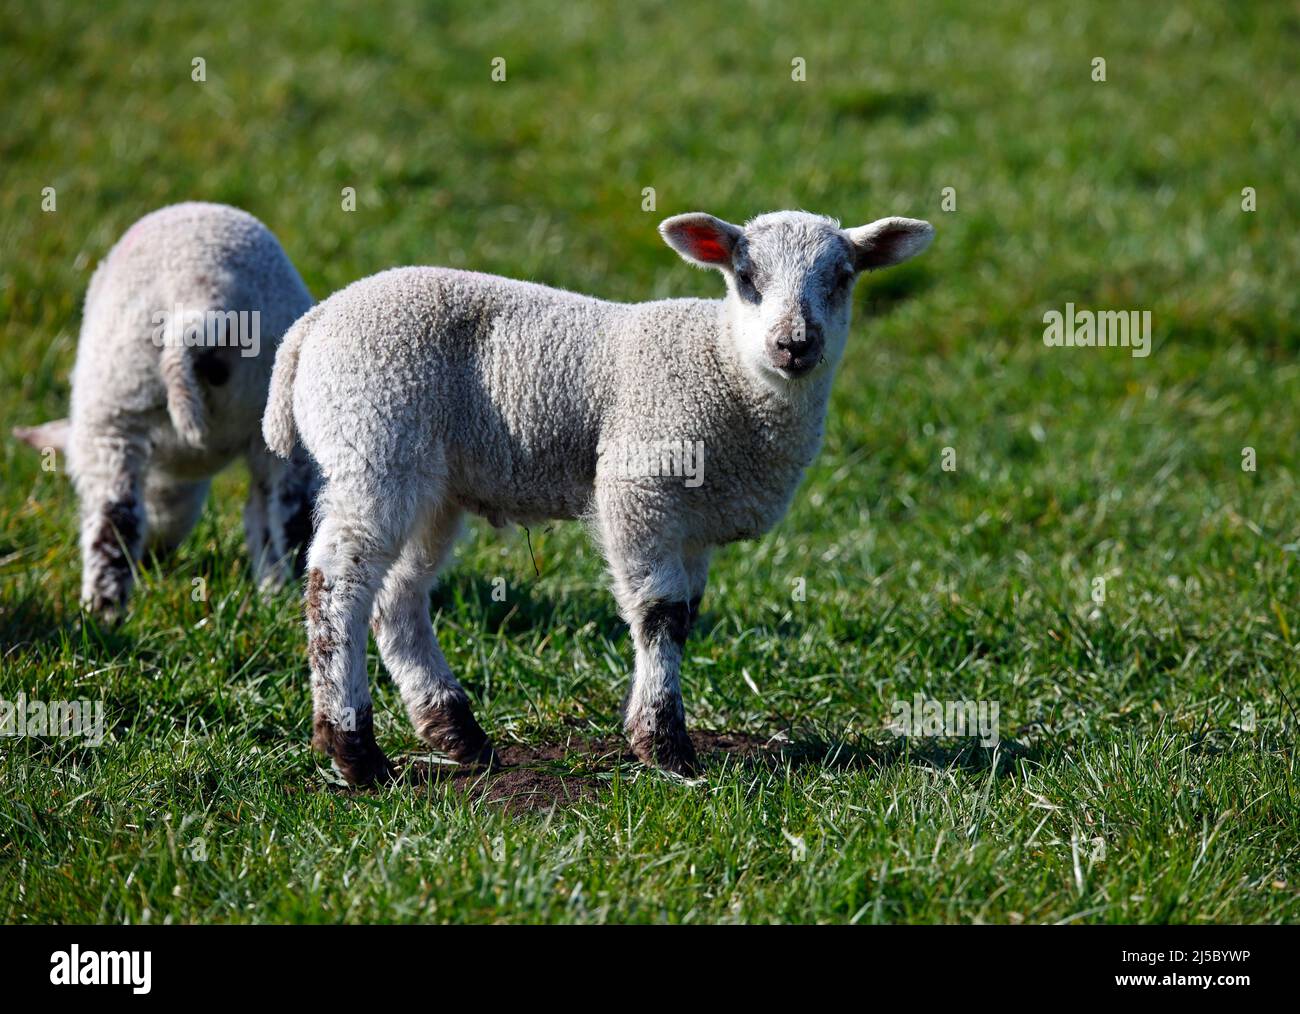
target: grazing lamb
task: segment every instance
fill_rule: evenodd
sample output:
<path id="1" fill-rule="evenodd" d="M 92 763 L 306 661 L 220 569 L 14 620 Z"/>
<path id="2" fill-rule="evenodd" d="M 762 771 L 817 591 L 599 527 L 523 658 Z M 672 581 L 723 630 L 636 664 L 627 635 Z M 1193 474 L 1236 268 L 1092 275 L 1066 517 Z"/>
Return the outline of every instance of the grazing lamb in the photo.
<path id="1" fill-rule="evenodd" d="M 94 273 L 88 290 L 72 383 L 70 419 L 14 430 L 16 436 L 37 447 L 64 449 L 79 498 L 83 605 L 104 619 L 115 619 L 125 608 L 136 562 L 146 547 L 160 555 L 177 546 L 197 521 L 213 475 L 238 456 L 245 456 L 252 477 L 244 524 L 255 574 L 264 585 L 280 584 L 294 568 L 296 550 L 307 543 L 317 473 L 304 452 L 290 448 L 288 463 L 267 452 L 259 428 L 276 348 L 289 325 L 313 305 L 311 296 L 274 235 L 251 214 L 221 204 L 187 203 L 162 208 L 133 224 Z"/>
<path id="2" fill-rule="evenodd" d="M 492 763 L 495 755 L 436 642 L 427 597 L 467 510 L 500 524 L 555 519 L 587 519 L 607 556 L 614 594 L 632 631 L 637 663 L 625 706 L 625 730 L 637 758 L 683 776 L 698 770 L 686 728 L 679 679 L 684 643 L 697 614 L 713 547 L 762 535 L 784 515 L 804 471 L 819 448 L 833 373 L 848 335 L 852 284 L 861 272 L 899 263 L 923 250 L 933 234 L 929 223 L 896 217 L 844 231 L 831 219 L 800 212 L 778 212 L 739 227 L 705 214 L 683 214 L 661 223 L 661 234 L 689 263 L 722 271 L 728 290 L 723 300 L 679 299 L 622 305 L 520 281 L 450 269 L 402 267 L 356 282 L 310 310 L 287 334 L 275 366 L 263 429 L 269 448 L 286 456 L 300 437 L 323 474 L 306 591 L 308 653 L 314 701 L 313 741 L 353 785 L 385 779 L 393 770 L 374 738 L 365 657 L 367 618 L 417 731 L 428 744 L 460 762 Z M 704 448 L 707 467 L 697 480 L 665 475 L 644 452 L 666 446 Z"/>

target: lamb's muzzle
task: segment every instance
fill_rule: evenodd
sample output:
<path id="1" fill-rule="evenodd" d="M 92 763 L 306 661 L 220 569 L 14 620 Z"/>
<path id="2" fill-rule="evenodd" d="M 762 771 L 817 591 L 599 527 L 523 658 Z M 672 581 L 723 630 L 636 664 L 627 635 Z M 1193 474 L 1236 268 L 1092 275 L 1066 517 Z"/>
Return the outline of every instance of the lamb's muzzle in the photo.
<path id="1" fill-rule="evenodd" d="M 467 511 L 501 522 L 588 519 L 608 560 L 613 592 L 632 633 L 637 662 L 625 706 L 625 731 L 638 758 L 680 775 L 697 774 L 698 761 L 687 730 L 679 677 L 686 638 L 697 617 L 714 547 L 763 534 L 783 516 L 805 469 L 820 445 L 831 380 L 847 338 L 852 284 L 861 272 L 899 262 L 922 250 L 933 232 L 927 223 L 894 217 L 849 231 L 818 215 L 783 211 L 737 226 L 705 214 L 678 215 L 660 226 L 665 240 L 691 262 L 723 273 L 727 297 L 618 304 L 505 278 L 437 268 L 398 268 L 355 283 L 309 311 L 288 333 L 277 358 L 263 427 L 268 447 L 285 454 L 299 437 L 327 477 L 318 502 L 318 529 L 309 553 L 308 637 L 317 730 L 347 729 L 372 707 L 365 667 L 367 619 L 416 729 L 429 745 L 461 760 L 491 763 L 494 755 L 435 639 L 426 598 Z M 363 782 L 388 769 L 372 739 L 346 743 L 344 776 Z M 684 474 L 668 449 L 701 448 L 709 466 Z"/>

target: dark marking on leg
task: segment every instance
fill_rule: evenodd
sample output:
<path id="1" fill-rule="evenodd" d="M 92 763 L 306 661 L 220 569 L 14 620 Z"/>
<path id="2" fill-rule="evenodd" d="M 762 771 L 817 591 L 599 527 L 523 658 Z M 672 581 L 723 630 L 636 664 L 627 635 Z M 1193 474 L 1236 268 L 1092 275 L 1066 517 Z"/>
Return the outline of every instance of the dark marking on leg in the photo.
<path id="1" fill-rule="evenodd" d="M 360 786 L 391 780 L 395 771 L 375 741 L 371 706 L 367 705 L 356 712 L 352 728 L 337 723 L 330 717 L 318 711 L 314 716 L 312 744 L 319 750 L 329 756 L 340 773 L 352 785 Z M 323 601 L 327 588 L 323 572 L 318 567 L 310 571 L 306 595 L 306 610 L 309 628 L 308 655 L 314 681 L 320 681 L 333 664 L 339 647 Z"/>
<path id="2" fill-rule="evenodd" d="M 334 723 L 331 719 L 319 712 L 314 716 L 312 745 L 330 758 L 337 769 L 350 785 L 363 786 L 390 781 L 396 772 L 377 744 L 374 736 L 372 709 L 368 706 L 359 710 L 355 717 L 355 729 L 349 729 Z"/>
<path id="3" fill-rule="evenodd" d="M 312 623 L 319 624 L 322 618 L 321 611 L 321 597 L 325 589 L 325 581 L 323 572 L 318 568 L 312 568 L 308 578 L 305 601 L 308 621 Z"/>
<path id="4" fill-rule="evenodd" d="M 656 708 L 638 713 L 627 730 L 633 753 L 643 762 L 683 776 L 693 776 L 698 770 L 697 756 L 686 729 L 680 696 L 662 701 Z M 698 597 L 693 605 L 684 601 L 657 601 L 648 606 L 642 621 L 642 636 L 654 652 L 655 645 L 668 640 L 680 650 L 685 645 L 693 620 L 693 612 L 698 613 Z M 631 696 L 625 700 L 625 720 Z"/>
<path id="5" fill-rule="evenodd" d="M 699 773 L 698 758 L 676 701 L 667 701 L 651 714 L 640 716 L 640 721 L 627 730 L 632 753 L 642 762 L 685 777 L 692 777 Z"/>
<path id="6" fill-rule="evenodd" d="M 85 564 L 96 571 L 94 594 L 89 604 L 92 611 L 106 615 L 113 613 L 125 606 L 132 579 L 131 569 L 142 534 L 138 503 L 130 499 L 113 502 L 103 508 L 88 552 L 89 558 Z"/>
<path id="7" fill-rule="evenodd" d="M 685 644 L 692 623 L 689 605 L 683 601 L 659 601 L 653 603 L 648 607 L 643 623 L 644 635 L 647 641 L 651 643 L 666 637 L 680 647 Z"/>
<path id="8" fill-rule="evenodd" d="M 327 590 L 323 572 L 318 568 L 313 568 L 309 576 L 306 595 L 306 613 L 309 625 L 308 640 L 308 652 L 309 662 L 314 674 L 320 673 L 327 669 L 333 659 L 337 646 L 332 627 L 323 609 L 322 599 Z"/>
<path id="9" fill-rule="evenodd" d="M 315 630 L 309 634 L 308 649 L 309 664 L 314 671 L 320 671 L 328 667 L 334 656 L 337 646 L 329 628 Z"/>
<path id="10" fill-rule="evenodd" d="M 103 512 L 102 521 L 91 548 L 103 559 L 115 564 L 129 561 L 131 548 L 140 537 L 140 529 L 137 503 L 132 500 L 122 500 L 108 505 Z"/>
<path id="11" fill-rule="evenodd" d="M 412 718 L 418 735 L 433 748 L 462 764 L 493 766 L 497 763 L 496 754 L 486 734 L 474 717 L 468 698 L 461 693 L 457 693 L 439 704 L 423 706 Z"/>

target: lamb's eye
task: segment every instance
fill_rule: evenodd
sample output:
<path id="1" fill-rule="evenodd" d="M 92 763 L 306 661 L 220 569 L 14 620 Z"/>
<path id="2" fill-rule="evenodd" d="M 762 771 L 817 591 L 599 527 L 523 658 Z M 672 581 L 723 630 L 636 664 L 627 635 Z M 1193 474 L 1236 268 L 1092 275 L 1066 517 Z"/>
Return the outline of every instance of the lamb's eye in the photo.
<path id="1" fill-rule="evenodd" d="M 747 269 L 738 269 L 735 275 L 738 287 L 742 294 L 756 302 L 761 301 L 761 295 L 754 284 L 752 272 Z"/>

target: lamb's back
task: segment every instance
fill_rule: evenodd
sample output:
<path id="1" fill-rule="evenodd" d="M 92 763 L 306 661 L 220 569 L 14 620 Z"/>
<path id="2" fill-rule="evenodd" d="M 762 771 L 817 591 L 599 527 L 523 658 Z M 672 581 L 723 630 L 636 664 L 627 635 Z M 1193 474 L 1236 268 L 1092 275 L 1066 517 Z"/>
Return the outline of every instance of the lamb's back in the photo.
<path id="1" fill-rule="evenodd" d="M 87 291 L 72 387 L 73 424 L 99 425 L 106 421 L 156 418 L 153 440 L 162 453 L 169 446 L 170 428 L 166 419 L 166 390 L 159 368 L 162 349 L 156 340 L 159 313 L 205 310 L 257 312 L 260 350 L 257 356 L 243 356 L 238 348 L 195 350 L 208 391 L 214 427 L 212 453 L 221 458 L 239 449 L 255 433 L 276 348 L 286 328 L 312 304 L 310 294 L 273 233 L 252 214 L 225 205 L 191 202 L 164 207 L 141 218 L 124 233 L 98 266 Z"/>
<path id="2" fill-rule="evenodd" d="M 445 472 L 453 494 L 482 514 L 509 517 L 567 516 L 581 510 L 579 488 L 590 485 L 600 425 L 613 385 L 615 320 L 626 310 L 620 305 L 532 283 L 446 268 L 410 267 L 389 270 L 350 285 L 322 302 L 302 343 L 293 403 L 297 430 L 327 474 L 357 469 L 367 458 Z"/>

